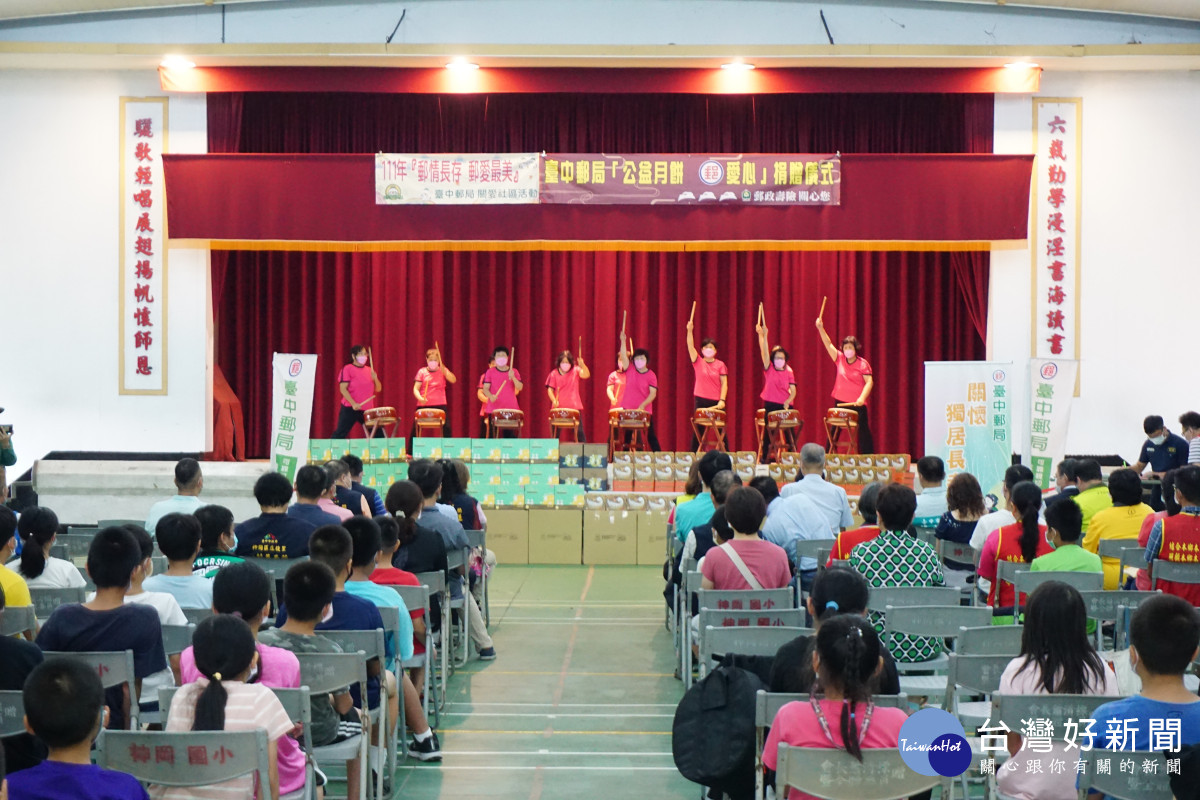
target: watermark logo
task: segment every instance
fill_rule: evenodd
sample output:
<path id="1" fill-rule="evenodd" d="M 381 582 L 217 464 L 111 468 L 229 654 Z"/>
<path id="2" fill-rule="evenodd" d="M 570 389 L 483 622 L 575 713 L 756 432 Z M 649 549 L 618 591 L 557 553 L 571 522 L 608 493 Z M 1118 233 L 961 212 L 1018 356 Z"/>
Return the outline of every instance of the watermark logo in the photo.
<path id="1" fill-rule="evenodd" d="M 721 182 L 724 176 L 724 166 L 718 161 L 710 159 L 703 162 L 700 166 L 698 171 L 700 180 L 709 185 L 715 185 Z"/>
<path id="2" fill-rule="evenodd" d="M 289 365 L 288 372 L 291 377 L 295 377 L 299 375 L 303 369 L 303 365 L 301 359 L 293 359 Z"/>
<path id="3" fill-rule="evenodd" d="M 962 725 L 954 715 L 940 709 L 926 708 L 916 712 L 903 723 L 899 735 L 899 748 L 902 759 L 908 767 L 919 774 L 927 776 L 958 777 L 970 767 L 973 755 Z"/>
<path id="4" fill-rule="evenodd" d="M 1058 369 L 1057 364 L 1053 362 L 1047 362 L 1041 367 L 1040 372 L 1041 377 L 1046 380 L 1052 380 L 1057 375 Z"/>

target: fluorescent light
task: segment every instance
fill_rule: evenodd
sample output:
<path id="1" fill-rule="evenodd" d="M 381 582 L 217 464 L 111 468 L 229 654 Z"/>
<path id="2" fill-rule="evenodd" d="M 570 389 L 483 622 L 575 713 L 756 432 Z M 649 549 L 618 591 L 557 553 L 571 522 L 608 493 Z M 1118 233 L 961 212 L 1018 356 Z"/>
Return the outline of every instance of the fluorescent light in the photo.
<path id="1" fill-rule="evenodd" d="M 190 69 L 196 67 L 195 63 L 181 56 L 166 56 L 161 63 L 161 66 L 167 69 Z"/>
<path id="2" fill-rule="evenodd" d="M 744 62 L 729 62 L 721 65 L 721 68 L 727 70 L 746 71 L 755 69 L 755 65 Z"/>
<path id="3" fill-rule="evenodd" d="M 1011 62 L 1004 65 L 1006 68 L 1015 69 L 1035 69 L 1039 67 L 1036 63 L 1028 62 Z"/>
<path id="4" fill-rule="evenodd" d="M 463 59 L 457 59 L 445 65 L 446 69 L 453 70 L 475 70 L 479 68 L 478 64 L 466 61 Z"/>

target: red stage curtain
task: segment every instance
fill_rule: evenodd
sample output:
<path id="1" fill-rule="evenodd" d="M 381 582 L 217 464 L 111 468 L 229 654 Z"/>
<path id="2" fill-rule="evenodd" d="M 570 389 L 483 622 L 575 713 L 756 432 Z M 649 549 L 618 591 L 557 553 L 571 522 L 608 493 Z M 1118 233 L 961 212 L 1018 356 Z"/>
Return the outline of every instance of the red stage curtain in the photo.
<path id="1" fill-rule="evenodd" d="M 634 343 L 649 348 L 660 381 L 659 426 L 664 447 L 687 447 L 693 380 L 682 337 L 691 302 L 698 298 L 696 337 L 713 336 L 731 370 L 730 440 L 738 449 L 754 447 L 752 417 L 763 377 L 753 329 L 757 303 L 764 301 L 773 340 L 791 351 L 808 440 L 824 442 L 821 422 L 834 372 L 812 325 L 823 295 L 829 296 L 825 323 L 832 336 L 858 335 L 877 374 L 871 421 L 879 451 L 920 453 L 923 448 L 923 361 L 983 358 L 988 255 L 935 253 L 577 253 L 525 252 L 343 253 L 235 252 L 213 264 L 224 273 L 224 291 L 214 302 L 218 319 L 218 362 L 246 408 L 248 456 L 264 457 L 268 446 L 271 352 L 312 352 L 320 356 L 312 435 L 328 436 L 337 412 L 336 374 L 353 343 L 371 343 L 385 391 L 379 401 L 412 415 L 412 377 L 423 362 L 423 350 L 436 338 L 460 382 L 450 394 L 454 433 L 476 436 L 478 421 L 474 387 L 494 344 L 516 345 L 515 362 L 528 387 L 522 398 L 531 436 L 545 434 L 548 402 L 543 384 L 556 351 L 575 347 L 579 336 L 594 377 L 584 391 L 590 439 L 604 437 L 604 380 L 614 366 L 621 311 L 627 309 Z M 968 95 L 582 96 L 292 95 L 294 94 L 209 94 L 209 139 L 242 152 L 775 152 L 991 152 L 992 97 Z"/>

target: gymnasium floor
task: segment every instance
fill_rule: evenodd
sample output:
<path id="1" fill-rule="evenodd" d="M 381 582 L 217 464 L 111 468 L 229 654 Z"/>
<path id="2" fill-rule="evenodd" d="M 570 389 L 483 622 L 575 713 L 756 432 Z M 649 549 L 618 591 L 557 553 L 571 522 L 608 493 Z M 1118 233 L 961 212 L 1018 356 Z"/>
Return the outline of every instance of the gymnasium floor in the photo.
<path id="1" fill-rule="evenodd" d="M 489 663 L 474 661 L 454 675 L 439 732 L 444 758 L 440 765 L 402 765 L 397 775 L 399 794 L 407 800 L 479 796 L 520 800 L 614 796 L 695 799 L 699 790 L 677 774 L 671 756 L 671 722 L 683 685 L 673 677 L 673 646 L 665 628 L 660 567 L 592 567 L 500 566 L 490 588 L 493 638 L 499 659 Z"/>

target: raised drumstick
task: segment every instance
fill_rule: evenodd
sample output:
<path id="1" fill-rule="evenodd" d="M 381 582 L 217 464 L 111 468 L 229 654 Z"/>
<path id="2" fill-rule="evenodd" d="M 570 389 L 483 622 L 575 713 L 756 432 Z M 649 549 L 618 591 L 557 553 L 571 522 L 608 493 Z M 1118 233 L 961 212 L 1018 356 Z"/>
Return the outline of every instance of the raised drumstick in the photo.
<path id="1" fill-rule="evenodd" d="M 696 307 L 696 301 L 694 300 L 692 305 L 690 314 L 689 318 L 689 322 L 694 322 L 694 315 Z"/>
<path id="2" fill-rule="evenodd" d="M 823 314 L 826 304 L 827 296 L 823 296 L 821 308 L 817 318 L 823 318 Z"/>

